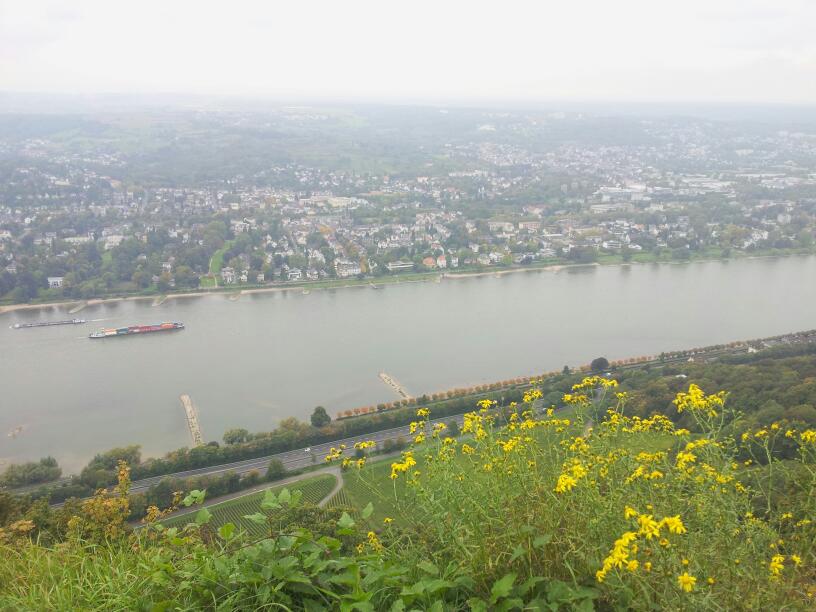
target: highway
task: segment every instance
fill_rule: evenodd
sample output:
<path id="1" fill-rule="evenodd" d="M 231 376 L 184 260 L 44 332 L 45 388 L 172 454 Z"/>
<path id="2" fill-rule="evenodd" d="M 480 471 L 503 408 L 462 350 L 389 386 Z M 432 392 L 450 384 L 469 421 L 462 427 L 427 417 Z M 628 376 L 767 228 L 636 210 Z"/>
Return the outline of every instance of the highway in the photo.
<path id="1" fill-rule="evenodd" d="M 354 443 L 367 440 L 376 441 L 380 450 L 387 439 L 395 440 L 400 437 L 404 438 L 407 444 L 410 440 L 409 427 L 407 425 L 330 442 L 253 459 L 249 459 L 221 465 L 199 468 L 170 474 L 151 477 L 133 481 L 131 488 L 131 493 L 143 492 L 166 478 L 174 478 L 183 479 L 196 476 L 215 475 L 231 472 L 241 475 L 251 471 L 258 471 L 264 474 L 271 460 L 278 458 L 289 472 L 314 465 L 321 465 L 325 463 L 324 459 L 332 447 L 337 447 L 344 443 L 347 447 L 346 452 L 347 456 L 354 456 Z M 461 414 L 430 421 L 431 424 L 455 421 L 461 427 L 465 416 Z"/>

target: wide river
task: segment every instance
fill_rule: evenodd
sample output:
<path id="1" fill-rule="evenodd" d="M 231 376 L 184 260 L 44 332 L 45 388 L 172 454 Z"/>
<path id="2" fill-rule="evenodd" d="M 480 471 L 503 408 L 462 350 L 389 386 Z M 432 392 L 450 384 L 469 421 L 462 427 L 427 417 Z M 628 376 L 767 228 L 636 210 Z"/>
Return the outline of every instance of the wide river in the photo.
<path id="1" fill-rule="evenodd" d="M 117 445 L 140 444 L 146 457 L 191 443 L 179 395 L 190 394 L 197 407 L 204 438 L 219 440 L 226 429 L 268 430 L 287 415 L 307 419 L 316 404 L 324 405 L 332 416 L 340 410 L 398 399 L 377 375 L 387 371 L 415 395 L 583 364 L 602 354 L 612 359 L 816 328 L 816 256 L 674 265 L 662 264 L 621 267 L 586 267 L 390 285 L 374 291 L 371 287 L 247 294 L 234 301 L 222 294 L 169 300 L 156 307 L 149 301 L 120 301 L 89 307 L 73 316 L 62 306 L 0 314 L 0 463 L 33 459 L 49 454 L 57 457 L 66 472 L 76 471 L 95 453 Z M 184 331 L 90 341 L 86 335 L 95 328 L 180 320 L 188 327 Z M 73 318 L 88 318 L 89 324 L 15 330 L 8 327 L 19 322 Z"/>

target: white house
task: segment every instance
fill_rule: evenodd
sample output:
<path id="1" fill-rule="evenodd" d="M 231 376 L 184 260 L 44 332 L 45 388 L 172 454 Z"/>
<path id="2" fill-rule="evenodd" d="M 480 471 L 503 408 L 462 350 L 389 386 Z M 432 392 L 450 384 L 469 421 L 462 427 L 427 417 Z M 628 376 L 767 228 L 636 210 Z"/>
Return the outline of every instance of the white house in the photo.
<path id="1" fill-rule="evenodd" d="M 235 273 L 235 269 L 231 267 L 224 267 L 221 271 L 221 275 L 223 282 L 227 284 L 231 284 L 235 283 L 236 278 Z"/>

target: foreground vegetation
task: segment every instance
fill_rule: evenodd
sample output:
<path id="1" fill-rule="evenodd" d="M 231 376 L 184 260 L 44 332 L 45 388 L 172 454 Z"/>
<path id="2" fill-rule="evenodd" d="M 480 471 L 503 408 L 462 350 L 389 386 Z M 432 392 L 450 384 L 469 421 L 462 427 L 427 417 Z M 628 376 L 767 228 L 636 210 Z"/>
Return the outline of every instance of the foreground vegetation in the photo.
<path id="1" fill-rule="evenodd" d="M 688 425 L 682 428 L 665 415 L 634 416 L 629 395 L 613 380 L 593 376 L 575 384 L 562 399 L 573 413 L 533 410 L 543 393 L 533 388 L 519 402 L 499 411 L 489 399 L 467 415 L 460 439 L 448 436 L 443 424 L 431 425 L 429 410 L 419 409 L 411 427 L 414 444 L 395 461 L 368 464 L 360 449 L 335 449 L 326 459 L 344 466 L 349 485 L 327 511 L 306 503 L 304 491 L 286 489 L 265 494 L 258 510 L 224 523 L 206 508 L 168 528 L 158 507 L 149 509 L 145 528 L 134 533 L 127 528 L 129 472 L 125 463 L 119 465 L 119 487 L 74 507 L 60 525 L 47 526 L 43 516 L 5 517 L 0 548 L 0 607 L 14 609 L 343 609 L 347 610 L 416 609 L 812 609 L 816 591 L 816 430 L 785 418 L 760 427 L 747 423 L 723 393 L 707 395 L 693 383 L 674 397 L 673 408 Z M 200 490 L 176 501 L 190 507 L 205 498 Z"/>

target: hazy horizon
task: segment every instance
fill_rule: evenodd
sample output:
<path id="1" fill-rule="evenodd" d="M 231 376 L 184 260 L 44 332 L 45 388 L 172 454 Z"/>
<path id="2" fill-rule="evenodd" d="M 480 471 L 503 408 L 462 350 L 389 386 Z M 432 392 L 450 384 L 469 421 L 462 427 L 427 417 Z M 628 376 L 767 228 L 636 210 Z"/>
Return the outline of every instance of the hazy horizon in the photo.
<path id="1" fill-rule="evenodd" d="M 692 1 L 656 4 L 639 0 L 613 5 L 597 0 L 582 0 L 566 6 L 544 6 L 510 0 L 500 5 L 451 2 L 439 6 L 421 0 L 410 5 L 364 1 L 350 5 L 318 1 L 267 3 L 245 0 L 225 5 L 207 2 L 141 3 L 133 7 L 91 0 L 64 6 L 51 0 L 28 2 L 1 0 L 0 5 L 0 90 L 44 94 L 219 97 L 231 99 L 485 105 L 564 104 L 569 102 L 659 104 L 816 105 L 816 41 L 809 30 L 816 17 L 816 5 L 800 0 Z"/>

